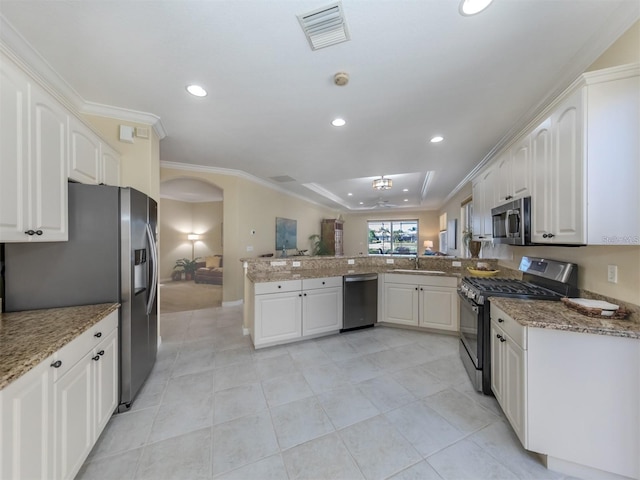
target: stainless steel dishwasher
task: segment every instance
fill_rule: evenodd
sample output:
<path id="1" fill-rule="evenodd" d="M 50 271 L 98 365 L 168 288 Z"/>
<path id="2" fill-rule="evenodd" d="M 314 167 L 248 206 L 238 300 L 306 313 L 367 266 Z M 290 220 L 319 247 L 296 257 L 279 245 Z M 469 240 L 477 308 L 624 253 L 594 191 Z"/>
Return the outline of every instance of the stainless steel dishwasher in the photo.
<path id="1" fill-rule="evenodd" d="M 355 274 L 343 276 L 343 329 L 340 331 L 346 331 L 373 326 L 377 321 L 377 303 L 378 288 L 377 284 L 378 278 L 377 274 Z"/>

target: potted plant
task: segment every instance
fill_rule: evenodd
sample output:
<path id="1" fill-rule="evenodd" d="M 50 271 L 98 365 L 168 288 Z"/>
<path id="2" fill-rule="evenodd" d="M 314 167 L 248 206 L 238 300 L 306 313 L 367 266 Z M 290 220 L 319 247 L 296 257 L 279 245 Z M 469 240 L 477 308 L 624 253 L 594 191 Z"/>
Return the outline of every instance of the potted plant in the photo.
<path id="1" fill-rule="evenodd" d="M 462 236 L 463 241 L 467 246 L 468 250 L 471 255 L 471 258 L 479 258 L 479 254 L 482 246 L 481 242 L 473 240 L 473 234 L 471 229 L 464 229 Z"/>
<path id="2" fill-rule="evenodd" d="M 328 247 L 322 240 L 319 234 L 314 234 L 309 236 L 309 240 L 311 243 L 311 255 L 315 256 L 318 255 L 329 255 L 330 252 Z"/>
<path id="3" fill-rule="evenodd" d="M 197 263 L 200 257 L 196 257 L 195 259 L 191 260 L 186 258 L 178 259 L 174 267 L 174 270 L 179 269 L 178 271 L 184 272 L 186 280 L 192 280 L 194 272 L 197 268 Z"/>

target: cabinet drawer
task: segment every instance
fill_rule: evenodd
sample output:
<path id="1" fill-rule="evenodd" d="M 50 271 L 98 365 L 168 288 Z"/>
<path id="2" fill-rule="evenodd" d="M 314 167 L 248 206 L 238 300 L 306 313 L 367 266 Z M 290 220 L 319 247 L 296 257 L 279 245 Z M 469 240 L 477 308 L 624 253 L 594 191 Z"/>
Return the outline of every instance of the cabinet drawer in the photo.
<path id="1" fill-rule="evenodd" d="M 523 350 L 527 350 L 527 328 L 520 324 L 497 307 L 491 306 L 491 320 L 517 343 Z"/>
<path id="2" fill-rule="evenodd" d="M 255 284 L 255 295 L 278 293 L 297 291 L 301 290 L 302 283 L 301 280 L 287 280 L 289 281 L 273 282 L 264 282 Z"/>
<path id="3" fill-rule="evenodd" d="M 323 288 L 336 287 L 342 287 L 343 277 L 341 276 L 337 276 L 335 277 L 326 277 L 322 278 L 302 279 L 302 288 L 303 290 Z"/>
<path id="4" fill-rule="evenodd" d="M 99 322 L 91 327 L 55 353 L 52 358 L 52 364 L 58 361 L 62 362 L 59 368 L 52 368 L 54 382 L 61 378 L 66 372 L 82 358 L 105 339 L 118 325 L 118 311 L 116 310 Z"/>

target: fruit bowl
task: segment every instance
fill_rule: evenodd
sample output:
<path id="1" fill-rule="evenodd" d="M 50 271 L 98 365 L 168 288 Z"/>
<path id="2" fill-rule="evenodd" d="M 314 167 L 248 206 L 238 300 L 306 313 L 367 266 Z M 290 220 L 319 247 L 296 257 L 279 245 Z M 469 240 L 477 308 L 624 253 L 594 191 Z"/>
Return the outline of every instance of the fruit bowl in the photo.
<path id="1" fill-rule="evenodd" d="M 501 271 L 499 270 L 479 270 L 468 267 L 467 268 L 468 272 L 469 271 L 472 276 L 483 277 L 491 277 L 496 275 Z"/>

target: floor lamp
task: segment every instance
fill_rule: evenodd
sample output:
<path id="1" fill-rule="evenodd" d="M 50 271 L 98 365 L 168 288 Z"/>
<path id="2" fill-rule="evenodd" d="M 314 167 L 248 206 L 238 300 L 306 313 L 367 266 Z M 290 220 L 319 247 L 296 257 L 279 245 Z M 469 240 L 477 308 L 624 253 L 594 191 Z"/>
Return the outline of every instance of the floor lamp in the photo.
<path id="1" fill-rule="evenodd" d="M 195 234 L 188 234 L 187 238 L 191 241 L 192 245 L 192 261 L 195 260 L 195 257 L 194 253 L 195 249 L 195 241 L 199 240 L 200 236 L 201 235 Z"/>

